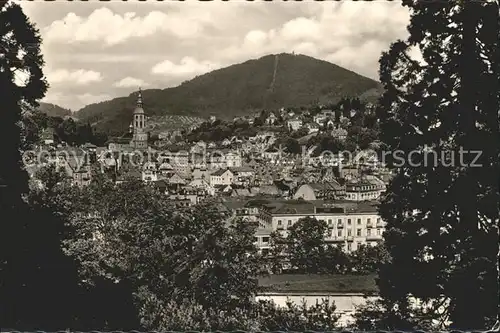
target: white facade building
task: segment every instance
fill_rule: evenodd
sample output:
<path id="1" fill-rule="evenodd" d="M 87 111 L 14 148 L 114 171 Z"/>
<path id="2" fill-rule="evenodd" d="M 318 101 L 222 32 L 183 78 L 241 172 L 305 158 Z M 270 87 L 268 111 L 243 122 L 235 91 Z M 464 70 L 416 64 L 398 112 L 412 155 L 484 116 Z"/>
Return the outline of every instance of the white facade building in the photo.
<path id="1" fill-rule="evenodd" d="M 221 169 L 216 171 L 210 175 L 210 186 L 227 185 L 231 185 L 233 182 L 234 175 L 232 171 L 228 170 Z"/>
<path id="2" fill-rule="evenodd" d="M 338 244 L 347 252 L 355 251 L 360 245 L 368 245 L 375 246 L 379 242 L 383 240 L 382 236 L 385 229 L 385 223 L 379 216 L 375 206 L 369 203 L 362 203 L 349 206 L 341 207 L 313 207 L 312 205 L 298 208 L 279 209 L 271 212 L 263 210 L 259 218 L 268 225 L 272 231 L 279 231 L 285 238 L 288 234 L 287 230 L 301 219 L 309 217 L 325 221 L 328 226 L 328 235 L 325 240 L 331 243 Z"/>

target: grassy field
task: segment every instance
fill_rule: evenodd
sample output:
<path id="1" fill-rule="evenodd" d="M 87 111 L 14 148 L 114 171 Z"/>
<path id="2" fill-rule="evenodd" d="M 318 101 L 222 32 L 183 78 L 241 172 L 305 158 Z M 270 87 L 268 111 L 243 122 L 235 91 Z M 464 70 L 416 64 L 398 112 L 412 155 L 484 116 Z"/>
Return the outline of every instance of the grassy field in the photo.
<path id="1" fill-rule="evenodd" d="M 269 292 L 321 292 L 344 293 L 353 293 L 357 292 L 370 293 L 377 293 L 378 290 L 375 279 L 376 275 L 316 275 L 294 274 L 278 274 L 265 277 L 259 279 L 259 285 L 263 290 Z"/>

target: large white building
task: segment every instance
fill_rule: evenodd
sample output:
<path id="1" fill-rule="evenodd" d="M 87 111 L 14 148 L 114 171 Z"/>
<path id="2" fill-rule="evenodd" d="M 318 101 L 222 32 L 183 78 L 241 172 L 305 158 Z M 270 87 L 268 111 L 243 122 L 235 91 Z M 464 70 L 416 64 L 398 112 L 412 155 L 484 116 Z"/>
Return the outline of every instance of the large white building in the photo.
<path id="1" fill-rule="evenodd" d="M 242 159 L 240 154 L 237 152 L 231 151 L 226 154 L 225 154 L 224 158 L 226 165 L 227 168 L 240 167 L 242 166 Z"/>
<path id="2" fill-rule="evenodd" d="M 210 176 L 210 185 L 214 186 L 225 185 L 229 185 L 233 184 L 234 175 L 232 171 L 228 169 L 224 170 L 225 169 L 220 169 L 213 172 Z"/>
<path id="3" fill-rule="evenodd" d="M 352 201 L 363 201 L 378 200 L 385 191 L 386 190 L 386 186 L 384 182 L 378 178 L 374 176 L 366 176 L 360 180 L 352 180 L 346 183 L 346 199 Z"/>
<path id="4" fill-rule="evenodd" d="M 363 244 L 375 246 L 379 242 L 383 240 L 382 235 L 385 229 L 385 224 L 378 214 L 375 203 L 371 202 L 361 202 L 357 203 L 341 202 L 330 205 L 322 203 L 307 203 L 309 202 L 288 204 L 284 202 L 268 209 L 261 210 L 259 218 L 264 223 L 264 228 L 261 228 L 257 235 L 256 243 L 264 253 L 269 248 L 268 237 L 272 231 L 279 231 L 282 235 L 286 237 L 288 233 L 287 229 L 294 225 L 297 221 L 306 217 L 310 217 L 327 222 L 329 233 L 325 240 L 331 243 L 338 244 L 347 252 L 355 251 L 359 246 Z"/>

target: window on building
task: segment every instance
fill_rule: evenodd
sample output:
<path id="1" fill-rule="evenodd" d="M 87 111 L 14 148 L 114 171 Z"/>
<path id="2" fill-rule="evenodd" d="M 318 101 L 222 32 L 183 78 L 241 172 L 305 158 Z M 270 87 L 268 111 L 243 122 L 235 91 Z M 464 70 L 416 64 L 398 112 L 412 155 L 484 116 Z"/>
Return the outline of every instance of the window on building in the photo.
<path id="1" fill-rule="evenodd" d="M 269 241 L 269 237 L 263 237 L 262 239 L 263 243 L 268 243 Z"/>
<path id="2" fill-rule="evenodd" d="M 351 251 L 352 247 L 352 245 L 353 244 L 349 243 L 347 245 L 347 250 L 350 251 Z"/>
<path id="3" fill-rule="evenodd" d="M 278 220 L 278 226 L 281 226 L 282 224 L 282 220 Z"/>
<path id="4" fill-rule="evenodd" d="M 377 223 L 380 223 L 380 220 L 382 219 L 378 218 L 377 217 L 377 221 L 376 219 Z"/>
<path id="5" fill-rule="evenodd" d="M 254 237 L 254 242 L 258 242 L 258 237 Z"/>
<path id="6" fill-rule="evenodd" d="M 371 223 L 371 218 L 367 218 L 367 222 L 368 224 Z"/>
<path id="7" fill-rule="evenodd" d="M 362 234 L 362 229 L 357 229 L 357 236 L 361 236 Z"/>
<path id="8" fill-rule="evenodd" d="M 381 229 L 377 229 L 377 235 L 380 236 L 381 234 Z"/>
<path id="9" fill-rule="evenodd" d="M 342 237 L 342 230 L 338 230 L 338 237 Z"/>
<path id="10" fill-rule="evenodd" d="M 348 219 L 347 221 L 348 225 L 351 225 L 351 219 Z"/>
<path id="11" fill-rule="evenodd" d="M 341 224 L 342 223 L 342 219 L 338 219 L 338 223 Z"/>
<path id="12" fill-rule="evenodd" d="M 351 229 L 348 229 L 348 233 L 347 236 L 352 236 L 352 232 Z"/>
<path id="13" fill-rule="evenodd" d="M 371 236 L 371 229 L 367 229 L 367 236 Z"/>
<path id="14" fill-rule="evenodd" d="M 360 225 L 361 223 L 361 219 L 357 219 L 357 224 Z"/>
<path id="15" fill-rule="evenodd" d="M 291 226 L 292 224 L 292 220 L 288 220 L 288 226 Z"/>
<path id="16" fill-rule="evenodd" d="M 332 219 L 328 219 L 328 225 L 332 225 Z"/>

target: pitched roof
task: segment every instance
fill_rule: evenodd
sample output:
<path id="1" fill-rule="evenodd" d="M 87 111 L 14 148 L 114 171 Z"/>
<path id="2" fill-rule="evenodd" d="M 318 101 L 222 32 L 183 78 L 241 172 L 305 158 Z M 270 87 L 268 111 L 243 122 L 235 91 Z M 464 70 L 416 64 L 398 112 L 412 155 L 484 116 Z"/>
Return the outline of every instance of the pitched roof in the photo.
<path id="1" fill-rule="evenodd" d="M 226 172 L 228 171 L 232 173 L 230 170 L 226 169 L 219 169 L 217 170 L 210 175 L 213 176 L 221 176 Z"/>
<path id="2" fill-rule="evenodd" d="M 314 191 L 331 190 L 342 190 L 342 186 L 336 181 L 334 180 L 332 180 L 328 182 L 316 183 L 311 183 L 306 185 L 309 185 Z"/>
<path id="3" fill-rule="evenodd" d="M 158 181 L 154 181 L 153 184 L 155 187 L 162 188 L 167 188 L 168 186 L 167 182 L 165 181 L 167 180 L 156 180 Z"/>
<path id="4" fill-rule="evenodd" d="M 174 173 L 168 180 L 169 183 L 172 184 L 184 184 L 186 183 L 185 179 L 178 174 L 176 173 Z"/>
<path id="5" fill-rule="evenodd" d="M 161 163 L 161 164 L 158 169 L 161 170 L 173 170 L 173 168 L 169 163 L 165 162 Z"/>
<path id="6" fill-rule="evenodd" d="M 379 201 L 365 201 L 357 202 L 345 200 L 337 200 L 329 203 L 327 202 L 323 202 L 317 206 L 326 207 L 341 207 L 346 211 L 344 212 L 348 214 L 367 213 L 377 213 L 378 209 Z"/>
<path id="7" fill-rule="evenodd" d="M 238 189 L 234 189 L 234 190 L 236 194 L 236 195 L 241 196 L 250 196 L 251 194 L 249 190 L 245 188 L 242 188 Z"/>
<path id="8" fill-rule="evenodd" d="M 236 172 L 252 172 L 254 171 L 251 167 L 247 166 L 240 166 L 242 167 L 238 167 L 230 168 L 231 171 Z"/>
<path id="9" fill-rule="evenodd" d="M 310 214 L 314 214 L 315 210 L 315 206 L 313 204 L 306 202 L 302 202 L 304 203 L 286 204 L 288 203 L 281 204 L 276 207 L 272 210 L 271 211 L 272 214 L 278 214 L 276 215 L 285 214 L 303 214 L 305 215 Z"/>

